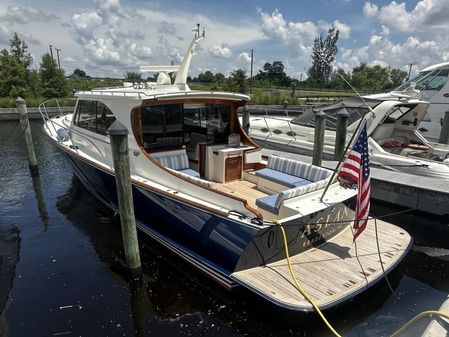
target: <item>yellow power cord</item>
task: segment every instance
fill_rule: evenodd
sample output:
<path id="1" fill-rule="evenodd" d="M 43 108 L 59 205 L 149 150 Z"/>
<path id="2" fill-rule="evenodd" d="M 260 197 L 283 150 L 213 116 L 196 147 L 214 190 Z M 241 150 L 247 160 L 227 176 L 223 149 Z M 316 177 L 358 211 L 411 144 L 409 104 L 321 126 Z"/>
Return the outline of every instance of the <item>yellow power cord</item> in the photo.
<path id="1" fill-rule="evenodd" d="M 327 320 L 326 318 L 319 308 L 313 300 L 303 289 L 296 277 L 292 269 L 291 265 L 289 252 L 288 247 L 287 237 L 285 231 L 281 222 L 274 219 L 272 223 L 279 225 L 282 233 L 288 267 L 291 275 L 295 283 L 297 289 L 300 293 L 312 306 L 319 315 L 325 324 L 334 335 L 338 337 L 342 337 L 333 327 Z M 444 318 L 449 319 L 449 314 L 439 311 L 424 311 L 411 319 L 394 333 L 390 337 L 397 337 L 417 321 L 422 318 L 428 316 L 437 315 Z"/>
<path id="2" fill-rule="evenodd" d="M 289 270 L 290 273 L 295 283 L 297 288 L 300 293 L 312 306 L 319 315 L 328 328 L 331 330 L 334 335 L 338 337 L 342 337 L 332 326 L 327 320 L 326 318 L 319 308 L 313 300 L 303 289 L 292 270 L 289 253 L 287 239 L 285 231 L 281 223 L 277 220 L 273 220 L 274 223 L 279 225 L 282 233 L 285 248 L 286 258 Z"/>
<path id="3" fill-rule="evenodd" d="M 424 311 L 417 315 L 411 319 L 393 334 L 392 333 L 391 337 L 397 337 L 412 325 L 418 320 L 424 317 L 428 316 L 437 315 L 444 318 L 449 319 L 449 314 L 439 311 Z"/>

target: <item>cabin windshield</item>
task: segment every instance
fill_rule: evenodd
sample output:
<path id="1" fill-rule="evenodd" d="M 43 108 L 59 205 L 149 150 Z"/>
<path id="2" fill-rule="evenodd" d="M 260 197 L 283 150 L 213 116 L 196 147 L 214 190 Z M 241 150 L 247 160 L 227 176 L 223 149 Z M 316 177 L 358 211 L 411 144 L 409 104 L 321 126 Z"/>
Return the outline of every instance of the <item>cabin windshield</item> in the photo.
<path id="1" fill-rule="evenodd" d="M 400 91 L 404 90 L 409 86 L 411 82 L 415 82 L 415 88 L 419 90 L 440 90 L 446 83 L 448 79 L 449 69 L 437 69 L 439 70 L 421 72 L 415 77 L 407 81 L 394 90 Z"/>
<path id="2" fill-rule="evenodd" d="M 399 106 L 395 106 L 390 113 L 386 114 L 383 123 L 393 123 L 399 119 L 404 116 L 411 110 L 415 107 L 415 105 L 411 106 L 407 105 L 401 105 Z"/>
<path id="3" fill-rule="evenodd" d="M 108 134 L 108 129 L 112 124 L 115 120 L 115 117 L 110 109 L 106 105 L 101 102 L 97 101 L 85 100 L 79 100 L 76 108 L 73 120 L 74 125 L 98 134 L 104 135 Z"/>
<path id="4" fill-rule="evenodd" d="M 142 107 L 141 112 L 142 138 L 144 143 L 144 147 L 148 150 L 156 150 L 180 147 L 184 145 L 195 145 L 199 142 L 203 142 L 212 144 L 225 143 L 230 132 L 231 106 L 219 104 L 210 104 L 203 103 L 199 104 L 171 104 Z"/>

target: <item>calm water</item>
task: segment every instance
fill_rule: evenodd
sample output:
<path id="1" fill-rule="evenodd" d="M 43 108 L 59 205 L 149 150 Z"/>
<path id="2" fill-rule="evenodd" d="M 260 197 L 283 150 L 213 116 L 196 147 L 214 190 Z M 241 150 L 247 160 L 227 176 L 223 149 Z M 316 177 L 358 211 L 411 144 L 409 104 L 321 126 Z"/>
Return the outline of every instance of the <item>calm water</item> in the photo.
<path id="1" fill-rule="evenodd" d="M 40 178 L 33 180 L 30 175 L 18 126 L 8 139 L 4 139 L 16 124 L 2 122 L 0 126 L 0 309 L 0 336 L 291 336 L 330 336 L 313 314 L 305 315 L 280 310 L 244 290 L 228 294 L 152 241 L 140 235 L 143 270 L 143 280 L 131 281 L 119 266 L 122 259 L 120 226 L 114 214 L 104 208 L 81 187 L 65 157 L 42 136 L 39 122 L 32 123 L 37 155 L 40 165 Z M 421 217 L 406 214 L 388 219 L 407 229 L 415 237 L 414 247 L 402 265 L 390 277 L 400 302 L 391 294 L 384 282 L 356 300 L 326 314 L 344 336 L 387 336 L 418 312 L 439 307 L 449 294 L 449 229 L 447 224 Z M 372 212 L 379 215 L 396 211 L 375 205 Z M 413 330 L 416 336 L 422 328 L 422 324 Z"/>

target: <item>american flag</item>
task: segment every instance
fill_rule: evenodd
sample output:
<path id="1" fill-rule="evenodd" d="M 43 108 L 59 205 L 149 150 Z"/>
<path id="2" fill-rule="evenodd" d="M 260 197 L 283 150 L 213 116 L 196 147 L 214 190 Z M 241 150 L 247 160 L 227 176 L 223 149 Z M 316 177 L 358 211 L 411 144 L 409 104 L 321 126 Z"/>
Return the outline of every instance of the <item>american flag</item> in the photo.
<path id="1" fill-rule="evenodd" d="M 348 187 L 358 187 L 358 191 L 355 210 L 356 216 L 354 224 L 354 240 L 361 234 L 366 227 L 368 220 L 370 204 L 370 178 L 369 159 L 367 139 L 366 123 L 363 121 L 363 125 L 353 148 L 344 162 L 338 174 L 338 179 L 343 186 Z"/>

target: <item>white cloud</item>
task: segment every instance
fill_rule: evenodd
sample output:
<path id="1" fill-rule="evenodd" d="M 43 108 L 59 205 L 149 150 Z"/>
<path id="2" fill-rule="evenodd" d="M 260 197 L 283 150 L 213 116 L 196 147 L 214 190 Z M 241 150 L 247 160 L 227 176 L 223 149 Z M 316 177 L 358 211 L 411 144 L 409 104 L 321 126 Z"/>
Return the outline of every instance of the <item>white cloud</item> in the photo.
<path id="1" fill-rule="evenodd" d="M 334 26 L 338 31 L 339 29 L 339 37 L 343 39 L 348 39 L 350 36 L 351 30 L 350 26 L 337 20 L 335 20 L 333 24 L 333 28 Z"/>
<path id="2" fill-rule="evenodd" d="M 215 45 L 209 48 L 209 51 L 212 56 L 219 58 L 229 58 L 233 56 L 233 54 L 230 48 L 224 44 L 220 44 L 222 45 Z"/>
<path id="3" fill-rule="evenodd" d="M 303 22 L 287 22 L 277 8 L 276 10 L 270 14 L 259 9 L 259 13 L 262 23 L 262 30 L 266 36 L 274 40 L 277 40 L 287 46 L 290 56 L 296 58 L 300 58 L 304 60 L 310 55 L 313 45 L 314 39 L 322 33 L 327 33 L 328 29 L 334 27 L 340 31 L 340 37 L 343 39 L 349 38 L 351 31 L 350 26 L 336 19 L 332 24 L 322 20 L 315 23 L 309 21 Z"/>
<path id="4" fill-rule="evenodd" d="M 251 60 L 251 57 L 249 53 L 245 52 L 241 53 L 240 53 L 237 59 L 242 63 L 246 64 L 246 65 L 250 64 Z"/>
<path id="5" fill-rule="evenodd" d="M 10 25 L 19 24 L 28 24 L 32 22 L 47 22 L 58 19 L 58 17 L 54 15 L 49 15 L 45 13 L 41 10 L 33 7 L 27 6 L 8 6 L 5 13 L 0 16 L 0 22 L 6 23 Z"/>
<path id="6" fill-rule="evenodd" d="M 266 36 L 273 40 L 277 40 L 283 44 L 285 44 L 289 50 L 290 56 L 306 58 L 308 55 L 314 39 L 318 34 L 318 28 L 313 22 L 291 22 L 287 23 L 282 14 L 277 9 L 270 14 L 259 10 L 259 14 L 262 21 L 262 30 Z"/>
<path id="7" fill-rule="evenodd" d="M 72 20 L 73 26 L 77 35 L 78 36 L 74 37 L 82 42 L 86 42 L 93 39 L 94 33 L 97 27 L 103 23 L 103 19 L 99 15 L 98 13 L 94 12 L 86 12 L 88 13 L 75 14 L 72 16 Z"/>
<path id="8" fill-rule="evenodd" d="M 449 15 L 449 1 L 445 0 L 420 0 L 411 11 L 407 11 L 405 2 L 398 3 L 395 1 L 390 2 L 390 3 L 379 8 L 376 5 L 366 2 L 363 9 L 364 15 L 367 17 L 375 18 L 378 22 L 390 28 L 403 32 L 427 31 L 429 27 L 437 28 L 436 27 L 449 29 L 449 22 L 447 18 Z"/>
<path id="9" fill-rule="evenodd" d="M 417 68 L 421 68 L 443 61 L 447 61 L 449 58 L 448 50 L 440 47 L 444 44 L 445 39 L 439 40 L 422 40 L 416 37 L 410 36 L 402 43 L 396 43 L 391 41 L 387 36 L 374 35 L 370 38 L 369 45 L 361 48 L 349 50 L 343 50 L 339 58 L 338 66 L 342 67 L 347 70 L 351 70 L 355 66 L 363 62 L 374 65 L 375 64 L 388 65 L 394 68 L 403 68 L 410 62 L 416 62 Z"/>
<path id="10" fill-rule="evenodd" d="M 369 2 L 365 2 L 363 9 L 363 13 L 365 17 L 370 17 L 368 18 L 375 17 L 378 12 L 378 6 Z"/>

